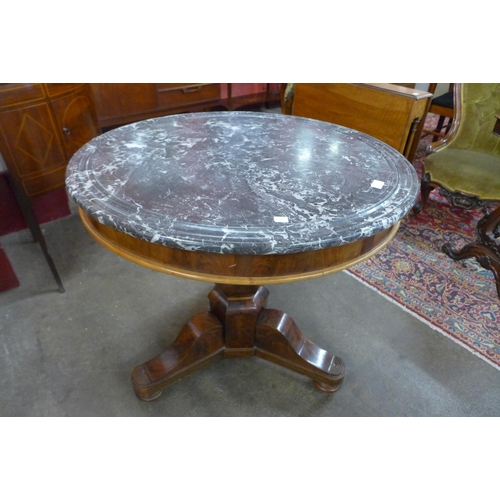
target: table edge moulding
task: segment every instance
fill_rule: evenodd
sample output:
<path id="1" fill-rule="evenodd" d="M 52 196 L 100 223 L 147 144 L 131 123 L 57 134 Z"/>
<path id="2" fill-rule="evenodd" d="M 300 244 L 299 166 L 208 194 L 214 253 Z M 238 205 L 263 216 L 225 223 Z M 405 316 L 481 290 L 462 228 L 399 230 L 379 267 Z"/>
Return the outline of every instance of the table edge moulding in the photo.
<path id="1" fill-rule="evenodd" d="M 345 367 L 341 359 L 310 342 L 285 312 L 266 308 L 269 291 L 264 285 L 322 277 L 347 268 L 378 253 L 394 236 L 401 220 L 412 207 L 418 192 L 418 178 L 411 164 L 396 150 L 372 137 L 338 125 L 305 118 L 268 113 L 234 112 L 213 112 L 155 118 L 116 129 L 92 140 L 77 152 L 68 166 L 67 187 L 78 206 L 84 226 L 96 240 L 114 253 L 148 268 L 180 277 L 216 283 L 208 297 L 210 308 L 187 322 L 172 345 L 156 357 L 132 370 L 132 385 L 137 396 L 144 401 L 156 400 L 168 385 L 221 357 L 257 356 L 309 377 L 324 392 L 335 393 L 343 382 Z"/>

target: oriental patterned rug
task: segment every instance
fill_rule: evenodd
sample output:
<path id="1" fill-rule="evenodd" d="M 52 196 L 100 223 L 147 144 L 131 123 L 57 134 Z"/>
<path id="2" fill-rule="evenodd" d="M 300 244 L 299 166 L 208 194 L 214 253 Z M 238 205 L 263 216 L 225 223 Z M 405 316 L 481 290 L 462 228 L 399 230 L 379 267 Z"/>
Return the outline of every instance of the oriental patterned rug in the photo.
<path id="1" fill-rule="evenodd" d="M 499 369 L 500 365 L 500 300 L 497 294 L 492 272 L 484 269 L 473 259 L 455 262 L 441 251 L 442 245 L 449 242 L 458 247 L 475 239 L 474 229 L 482 213 L 479 209 L 467 212 L 451 206 L 444 198 L 433 192 L 424 210 L 417 216 L 409 215 L 403 220 L 396 236 L 382 252 L 371 259 L 352 268 L 346 272 L 383 295 L 420 319 Z M 425 147 L 430 141 L 430 136 L 422 138 L 414 165 L 420 177 L 425 156 Z M 434 117 L 430 117 L 430 123 L 425 126 L 430 127 Z"/>

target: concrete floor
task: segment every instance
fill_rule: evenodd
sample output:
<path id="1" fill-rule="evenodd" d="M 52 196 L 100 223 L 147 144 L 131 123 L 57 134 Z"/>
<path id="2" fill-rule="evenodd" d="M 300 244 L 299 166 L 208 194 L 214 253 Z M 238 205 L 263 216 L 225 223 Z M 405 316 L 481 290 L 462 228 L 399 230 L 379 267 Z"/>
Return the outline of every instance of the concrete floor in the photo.
<path id="1" fill-rule="evenodd" d="M 138 401 L 131 388 L 130 372 L 137 365 L 160 353 L 176 336 L 183 323 L 192 316 L 207 309 L 210 284 L 186 280 L 148 270 L 121 258 L 105 249 L 87 234 L 77 215 L 43 225 L 44 233 L 66 289 L 64 294 L 59 293 L 39 246 L 32 242 L 29 232 L 24 231 L 2 237 L 1 241 L 21 282 L 21 287 L 0 294 L 0 416 L 457 416 L 500 416 L 500 371 L 445 337 L 344 272 L 320 279 L 270 287 L 269 306 L 288 311 L 311 341 L 341 357 L 346 365 L 346 376 L 341 390 L 333 396 L 317 391 L 309 379 L 257 358 L 227 359 L 204 368 L 167 388 L 159 400 L 149 403 Z"/>

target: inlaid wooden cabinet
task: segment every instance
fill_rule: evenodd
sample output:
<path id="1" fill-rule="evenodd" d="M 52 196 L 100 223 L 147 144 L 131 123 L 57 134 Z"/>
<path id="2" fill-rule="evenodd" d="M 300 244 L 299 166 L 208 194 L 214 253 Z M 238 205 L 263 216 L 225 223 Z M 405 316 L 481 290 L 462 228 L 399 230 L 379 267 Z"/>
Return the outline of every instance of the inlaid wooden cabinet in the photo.
<path id="1" fill-rule="evenodd" d="M 12 83 L 0 85 L 0 151 L 14 182 L 30 197 L 64 186 L 65 180 L 65 172 L 68 161 L 77 150 L 100 132 L 94 108 L 89 84 L 18 84 Z"/>
<path id="2" fill-rule="evenodd" d="M 60 292 L 64 292 L 63 285 L 51 256 L 32 204 L 32 198 L 46 193 L 51 196 L 55 190 L 64 192 L 66 168 L 70 159 L 79 148 L 100 133 L 89 84 L 10 83 L 0 85 L 0 151 L 8 171 L 8 176 L 14 197 L 35 240 L 39 243 L 58 286 Z M 8 268 L 9 264 L 4 254 L 3 268 Z"/>
<path id="3" fill-rule="evenodd" d="M 142 83 L 138 84 L 118 83 L 92 83 L 91 86 L 94 97 L 97 115 L 101 127 L 111 127 L 163 115 L 208 109 L 219 104 L 221 99 L 221 83 Z"/>

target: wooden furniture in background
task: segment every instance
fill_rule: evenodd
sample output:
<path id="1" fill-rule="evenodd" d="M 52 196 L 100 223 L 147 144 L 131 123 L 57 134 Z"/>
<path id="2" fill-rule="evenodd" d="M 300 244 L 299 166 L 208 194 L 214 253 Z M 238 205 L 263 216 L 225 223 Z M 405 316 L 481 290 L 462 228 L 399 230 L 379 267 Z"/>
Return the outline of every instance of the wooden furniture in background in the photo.
<path id="1" fill-rule="evenodd" d="M 248 106 L 264 104 L 269 105 L 270 102 L 279 102 L 279 84 L 188 83 L 143 83 L 139 84 L 119 83 L 91 83 L 91 88 L 93 93 L 99 124 L 104 128 L 117 126 L 149 118 L 188 112 L 219 110 L 223 109 L 232 110 Z M 263 86 L 263 90 L 251 88 Z"/>
<path id="2" fill-rule="evenodd" d="M 221 105 L 222 107 L 228 110 L 236 110 L 250 106 L 262 105 L 263 103 L 268 109 L 273 104 L 280 104 L 280 84 L 267 83 L 263 84 L 239 84 L 230 83 L 225 84 L 227 91 L 227 99 L 222 98 Z M 247 88 L 250 86 L 263 86 L 262 90 Z"/>
<path id="3" fill-rule="evenodd" d="M 458 249 L 454 248 L 454 235 L 450 234 L 449 242 L 442 247 L 444 252 L 455 261 L 474 257 L 482 267 L 493 272 L 498 297 L 500 297 L 500 137 L 494 132 L 498 121 L 500 83 L 455 83 L 454 90 L 455 116 L 448 136 L 432 144 L 424 164 L 424 170 L 421 181 L 421 195 L 420 200 L 413 209 L 415 214 L 420 213 L 424 208 L 432 191 L 436 188 L 453 206 L 466 210 L 482 208 L 485 214 L 478 222 L 476 228 L 476 240 Z"/>
<path id="4" fill-rule="evenodd" d="M 171 114 L 194 111 L 203 111 L 219 104 L 221 99 L 221 83 L 215 83 L 116 83 L 90 83 L 94 98 L 97 116 L 101 127 L 111 127 L 150 118 Z"/>
<path id="5" fill-rule="evenodd" d="M 453 94 L 454 84 L 450 82 L 449 86 L 449 90 L 445 93 L 437 96 L 432 99 L 428 112 L 439 115 L 438 123 L 435 129 L 431 130 L 424 129 L 424 134 L 430 134 L 438 138 L 444 137 L 449 133 L 454 116 L 455 111 Z M 430 83 L 428 91 L 434 95 L 438 83 Z M 445 133 L 441 132 L 445 126 Z M 445 123 L 445 119 L 447 119 L 446 125 Z"/>
<path id="6" fill-rule="evenodd" d="M 413 161 L 421 134 L 432 94 L 391 84 L 361 83 L 343 83 L 313 84 L 294 84 L 293 115 L 328 121 L 366 133 L 390 145 L 403 154 L 409 161 Z"/>
<path id="7" fill-rule="evenodd" d="M 75 83 L 63 84 L 11 83 L 0 85 L 0 151 L 7 167 L 9 180 L 16 199 L 35 241 L 39 243 L 60 291 L 64 293 L 64 288 L 48 249 L 31 203 L 32 198 L 64 186 L 66 166 L 69 160 L 78 149 L 100 132 L 95 113 L 89 84 Z"/>

